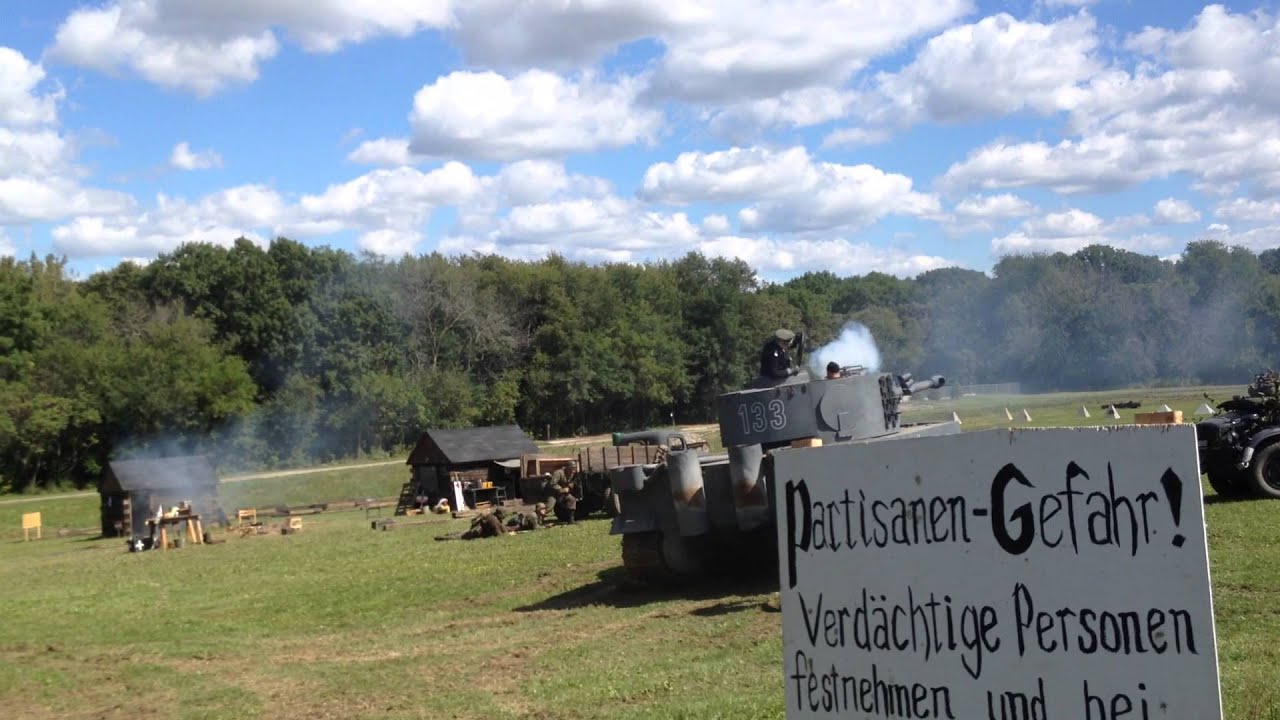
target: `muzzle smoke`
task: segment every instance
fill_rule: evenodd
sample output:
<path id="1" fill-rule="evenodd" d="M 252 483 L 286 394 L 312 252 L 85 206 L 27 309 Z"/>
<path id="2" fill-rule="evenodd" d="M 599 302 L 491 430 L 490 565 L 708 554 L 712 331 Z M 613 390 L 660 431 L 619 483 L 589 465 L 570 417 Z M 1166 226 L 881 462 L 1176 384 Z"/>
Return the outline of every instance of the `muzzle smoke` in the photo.
<path id="1" fill-rule="evenodd" d="M 862 365 L 871 373 L 880 370 L 881 356 L 871 332 L 864 326 L 858 323 L 849 323 L 842 330 L 839 336 L 833 341 L 813 351 L 809 361 L 817 376 L 824 374 L 826 365 L 833 361 L 841 366 Z"/>

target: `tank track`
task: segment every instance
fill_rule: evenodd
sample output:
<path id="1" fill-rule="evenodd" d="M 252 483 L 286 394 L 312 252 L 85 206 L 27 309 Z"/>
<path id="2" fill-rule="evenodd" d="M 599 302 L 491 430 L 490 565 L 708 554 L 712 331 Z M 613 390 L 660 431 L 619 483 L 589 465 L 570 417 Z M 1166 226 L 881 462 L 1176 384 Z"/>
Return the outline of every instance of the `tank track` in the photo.
<path id="1" fill-rule="evenodd" d="M 661 585 L 669 585 L 678 578 L 667 565 L 663 556 L 663 538 L 660 532 L 626 533 L 622 538 L 622 556 L 624 570 L 631 579 L 648 584 Z"/>

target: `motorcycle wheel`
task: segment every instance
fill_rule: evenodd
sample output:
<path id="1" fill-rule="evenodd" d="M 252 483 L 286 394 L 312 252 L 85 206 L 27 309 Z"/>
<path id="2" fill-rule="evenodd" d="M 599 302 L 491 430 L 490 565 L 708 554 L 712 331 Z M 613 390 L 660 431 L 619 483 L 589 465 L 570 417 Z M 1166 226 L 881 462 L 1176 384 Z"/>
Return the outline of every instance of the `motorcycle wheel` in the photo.
<path id="1" fill-rule="evenodd" d="M 1248 477 L 1243 473 L 1233 469 L 1223 468 L 1219 469 L 1211 469 L 1207 474 L 1209 484 L 1216 494 L 1224 498 L 1234 499 L 1246 496 L 1250 490 Z"/>
<path id="2" fill-rule="evenodd" d="M 1262 449 L 1254 455 L 1251 465 L 1253 485 L 1253 489 L 1259 496 L 1274 499 L 1280 499 L 1280 443 L 1274 443 Z"/>

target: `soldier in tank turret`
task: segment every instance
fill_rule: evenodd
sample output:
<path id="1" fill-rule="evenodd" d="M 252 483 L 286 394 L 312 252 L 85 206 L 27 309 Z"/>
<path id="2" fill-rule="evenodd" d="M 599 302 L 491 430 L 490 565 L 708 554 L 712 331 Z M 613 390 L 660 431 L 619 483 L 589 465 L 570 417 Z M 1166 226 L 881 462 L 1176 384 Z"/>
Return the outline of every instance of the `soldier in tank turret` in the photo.
<path id="1" fill-rule="evenodd" d="M 796 374 L 800 371 L 794 364 L 788 350 L 800 347 L 803 338 L 802 334 L 796 333 L 786 329 L 778 329 L 762 348 L 760 359 L 760 377 L 772 380 L 783 380 Z"/>

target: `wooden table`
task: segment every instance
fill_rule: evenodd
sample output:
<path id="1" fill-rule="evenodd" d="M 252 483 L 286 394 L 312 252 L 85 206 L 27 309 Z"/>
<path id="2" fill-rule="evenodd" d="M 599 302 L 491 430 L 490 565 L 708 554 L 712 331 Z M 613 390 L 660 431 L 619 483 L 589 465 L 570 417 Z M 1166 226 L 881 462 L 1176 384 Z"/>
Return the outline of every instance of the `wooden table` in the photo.
<path id="1" fill-rule="evenodd" d="M 490 487 L 468 487 L 463 489 L 464 496 L 469 496 L 471 501 L 470 506 L 474 510 L 476 508 L 481 496 L 485 496 L 489 498 L 488 502 L 492 505 L 499 505 L 505 500 L 506 496 L 504 487 L 499 485 L 495 485 Z"/>
<path id="2" fill-rule="evenodd" d="M 199 515 L 195 514 L 185 514 L 174 516 L 164 516 L 159 519 L 153 518 L 148 519 L 147 522 L 153 542 L 153 548 L 157 528 L 159 532 L 159 548 L 167 551 L 168 541 L 168 526 L 184 525 L 187 538 L 194 544 L 203 544 L 203 530 Z"/>

